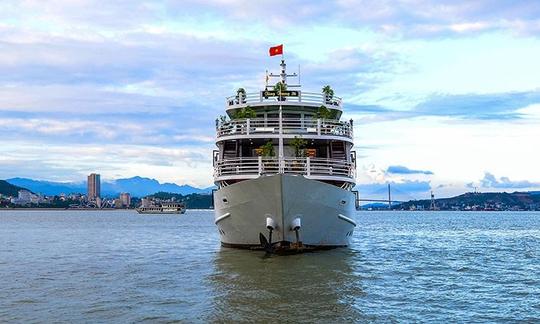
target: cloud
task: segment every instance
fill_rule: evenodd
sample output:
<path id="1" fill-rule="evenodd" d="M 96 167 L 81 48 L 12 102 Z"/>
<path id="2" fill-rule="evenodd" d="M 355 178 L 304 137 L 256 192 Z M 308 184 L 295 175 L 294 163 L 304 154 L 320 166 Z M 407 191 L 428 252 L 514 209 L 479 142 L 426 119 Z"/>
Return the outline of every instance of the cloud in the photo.
<path id="1" fill-rule="evenodd" d="M 428 170 L 418 170 L 410 169 L 404 166 L 401 166 L 397 165 L 395 166 L 389 166 L 386 171 L 386 172 L 396 174 L 418 174 L 433 175 L 433 172 Z"/>
<path id="2" fill-rule="evenodd" d="M 186 27 L 186 22 L 199 27 L 198 35 L 206 35 L 206 25 L 213 27 L 209 34 L 213 37 L 230 38 L 231 33 L 248 33 L 270 39 L 299 25 L 315 28 L 322 21 L 329 25 L 338 25 L 353 29 L 367 28 L 394 36 L 414 38 L 437 37 L 459 37 L 481 32 L 500 31 L 510 31 L 517 34 L 536 35 L 540 28 L 540 4 L 534 1 L 481 0 L 477 1 L 458 0 L 454 1 L 404 0 L 389 1 L 341 0 L 333 2 L 300 0 L 293 3 L 283 0 L 248 2 L 239 0 L 179 1 L 77 1 L 56 0 L 52 1 L 3 1 L 0 5 L 0 21 L 10 23 L 17 22 L 29 29 L 45 29 L 55 32 L 65 32 L 80 37 L 97 38 L 111 35 L 120 38 L 126 34 L 144 30 L 156 33 L 176 27 L 175 31 L 189 33 L 190 28 Z M 276 10 L 276 8 L 287 8 L 287 10 Z"/>
<path id="3" fill-rule="evenodd" d="M 485 172 L 484 178 L 480 180 L 481 186 L 485 188 L 515 189 L 530 188 L 536 188 L 540 187 L 540 183 L 536 183 L 527 181 L 528 180 L 514 181 L 511 180 L 507 177 L 501 177 L 498 179 L 492 174 L 488 172 Z M 468 184 L 469 187 L 473 187 L 475 184 Z"/>
<path id="4" fill-rule="evenodd" d="M 423 117 L 448 117 L 463 120 L 478 120 L 482 121 L 503 120 L 516 120 L 527 118 L 527 113 L 524 108 L 540 103 L 540 91 L 537 90 L 533 91 L 513 92 L 486 94 L 470 94 L 450 95 L 434 94 L 429 96 L 421 103 L 407 110 L 394 110 L 378 105 L 370 105 L 348 104 L 346 109 L 354 114 L 360 115 L 359 119 L 360 123 L 376 122 L 414 118 Z"/>
<path id="5" fill-rule="evenodd" d="M 388 189 L 388 184 L 390 184 L 392 199 L 397 200 L 403 200 L 405 201 L 423 198 L 431 189 L 431 185 L 429 181 L 407 180 L 399 182 L 377 183 L 357 184 L 355 189 L 359 191 L 361 198 L 380 199 L 387 199 Z"/>
<path id="6" fill-rule="evenodd" d="M 446 0 L 438 1 L 420 0 L 372 1 L 358 0 L 343 0 L 331 2 L 300 1 L 295 3 L 295 10 L 276 11 L 275 8 L 292 6 L 288 1 L 266 1 L 248 4 L 244 1 L 228 1 L 216 0 L 203 3 L 192 1 L 182 2 L 183 10 L 203 9 L 215 16 L 223 15 L 228 21 L 244 22 L 252 22 L 254 17 L 265 17 L 265 23 L 268 27 L 280 30 L 286 29 L 297 23 L 310 25 L 323 19 L 330 23 L 345 25 L 354 28 L 371 28 L 384 33 L 409 37 L 457 37 L 473 33 L 497 30 L 511 31 L 518 34 L 534 35 L 540 28 L 538 17 L 540 12 L 540 4 L 534 1 L 479 0 L 473 2 L 465 0 Z"/>
<path id="7" fill-rule="evenodd" d="M 15 88 L 22 83 L 26 86 L 57 87 L 63 86 L 72 91 L 83 93 L 88 90 L 101 91 L 103 95 L 118 93 L 141 94 L 176 100 L 192 100 L 210 92 L 219 93 L 232 88 L 232 84 L 241 80 L 241 75 L 255 75 L 263 71 L 265 56 L 253 53 L 266 53 L 266 44 L 254 40 L 247 49 L 240 40 L 228 40 L 204 39 L 176 33 L 152 34 L 144 32 L 132 32 L 118 39 L 114 37 L 105 37 L 98 41 L 85 39 L 72 39 L 59 35 L 40 32 L 27 32 L 14 27 L 4 29 L 0 28 L 0 68 L 4 72 L 0 76 L 0 82 L 9 83 L 11 88 Z M 242 52 L 230 51 L 230 48 L 245 48 Z M 30 41 L 20 42 L 19 38 L 30 38 Z M 248 60 L 252 64 L 245 64 Z"/>
<path id="8" fill-rule="evenodd" d="M 118 178 L 125 178 L 134 176 L 153 177 L 163 181 L 207 187 L 211 182 L 212 167 L 211 156 L 212 149 L 208 147 L 190 147 L 171 145 L 164 147 L 149 145 L 134 145 L 107 143 L 69 145 L 59 144 L 50 144 L 44 145 L 40 143 L 10 141 L 2 146 L 4 152 L 0 158 L 0 178 L 26 177 L 36 179 L 43 179 L 59 181 L 79 181 L 92 172 L 98 172 L 105 178 L 111 179 Z"/>
<path id="9" fill-rule="evenodd" d="M 414 112 L 419 115 L 442 116 L 447 116 L 465 119 L 495 120 L 514 119 L 518 119 L 523 116 L 517 111 L 534 103 L 540 103 L 540 91 L 528 91 L 526 92 L 518 92 L 487 94 L 440 95 L 434 95 L 430 97 L 424 102 L 415 107 Z"/>
<path id="10" fill-rule="evenodd" d="M 5 117 L 0 117 L 0 136 L 7 141 L 17 141 L 23 138 L 29 141 L 45 141 L 49 144 L 58 144 L 69 145 L 101 143 L 105 145 L 114 144 L 146 145 L 151 144 L 161 146 L 181 145 L 190 146 L 212 146 L 214 141 L 213 135 L 214 131 L 213 116 L 207 116 L 207 120 L 193 124 L 194 118 L 190 119 L 182 112 L 171 112 L 163 115 L 157 114 L 125 114 L 112 112 L 108 114 L 103 113 L 84 116 L 74 114 L 42 113 L 25 113 L 12 111 L 5 113 Z"/>

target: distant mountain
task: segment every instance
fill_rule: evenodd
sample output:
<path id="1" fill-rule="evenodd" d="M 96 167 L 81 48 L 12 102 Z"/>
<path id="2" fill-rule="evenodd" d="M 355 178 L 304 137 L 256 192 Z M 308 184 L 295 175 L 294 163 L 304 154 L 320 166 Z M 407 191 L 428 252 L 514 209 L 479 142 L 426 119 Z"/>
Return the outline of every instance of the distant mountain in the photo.
<path id="1" fill-rule="evenodd" d="M 1 180 L 0 181 L 0 194 L 7 196 L 11 196 L 15 197 L 18 196 L 18 191 L 21 190 L 26 189 L 9 183 L 7 181 Z"/>
<path id="2" fill-rule="evenodd" d="M 12 178 L 5 180 L 11 184 L 22 187 L 27 188 L 33 192 L 37 193 L 41 193 L 47 195 L 58 195 L 61 193 L 69 194 L 72 193 L 86 193 L 86 183 L 75 183 L 53 182 L 48 181 L 36 180 L 25 178 Z"/>
<path id="3" fill-rule="evenodd" d="M 102 182 L 102 191 L 114 193 L 127 192 L 134 196 L 144 196 L 159 192 L 167 192 L 185 195 L 193 193 L 205 193 L 209 190 L 197 188 L 187 185 L 178 185 L 174 183 L 166 183 L 160 184 L 157 180 L 153 179 L 136 176 L 131 178 L 124 179 L 120 179 L 110 182 Z"/>
<path id="4" fill-rule="evenodd" d="M 169 199 L 174 198 L 178 201 L 182 201 L 185 202 L 187 208 L 192 209 L 208 209 L 213 208 L 213 199 L 211 195 L 207 194 L 198 194 L 194 193 L 194 194 L 185 195 L 163 192 L 159 192 L 150 196 L 152 197 L 162 199 Z"/>
<path id="5" fill-rule="evenodd" d="M 371 208 L 376 209 L 383 209 L 388 208 L 388 204 L 382 203 L 371 203 L 362 205 L 361 206 L 362 209 L 367 209 Z"/>
<path id="6" fill-rule="evenodd" d="M 380 202 L 375 202 L 373 203 L 361 204 L 361 208 L 363 209 L 367 209 L 371 208 L 376 209 L 388 209 L 388 203 Z M 401 204 L 397 202 L 392 202 L 392 205 L 393 207 L 398 206 Z"/>
<path id="7" fill-rule="evenodd" d="M 146 196 L 158 192 L 170 192 L 185 195 L 195 193 L 201 194 L 210 192 L 214 187 L 204 188 L 198 188 L 187 185 L 179 185 L 172 183 L 165 183 L 161 184 L 157 180 L 153 179 L 136 176 L 131 178 L 112 180 L 114 181 L 102 181 L 101 186 L 102 196 L 115 196 L 122 192 L 129 192 L 132 196 L 139 197 Z M 27 188 L 32 191 L 41 193 L 47 195 L 58 195 L 62 193 L 68 194 L 73 193 L 86 193 L 87 189 L 87 182 L 56 182 L 36 180 L 24 178 L 14 178 L 5 180 L 11 184 Z"/>

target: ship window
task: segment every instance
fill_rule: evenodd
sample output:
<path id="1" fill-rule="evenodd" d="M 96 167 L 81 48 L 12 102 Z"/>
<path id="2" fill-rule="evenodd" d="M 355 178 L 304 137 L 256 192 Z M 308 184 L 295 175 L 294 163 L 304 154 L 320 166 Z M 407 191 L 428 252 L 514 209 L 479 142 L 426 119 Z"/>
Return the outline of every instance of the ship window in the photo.
<path id="1" fill-rule="evenodd" d="M 301 117 L 301 115 L 297 113 L 298 114 L 290 113 L 284 113 L 283 116 L 283 118 L 298 119 L 302 118 Z"/>
<path id="2" fill-rule="evenodd" d="M 227 204 L 228 202 L 227 198 L 223 197 L 225 198 L 222 199 L 223 203 Z"/>
<path id="3" fill-rule="evenodd" d="M 346 200 L 342 200 L 339 202 L 343 205 L 347 204 L 346 203 Z"/>

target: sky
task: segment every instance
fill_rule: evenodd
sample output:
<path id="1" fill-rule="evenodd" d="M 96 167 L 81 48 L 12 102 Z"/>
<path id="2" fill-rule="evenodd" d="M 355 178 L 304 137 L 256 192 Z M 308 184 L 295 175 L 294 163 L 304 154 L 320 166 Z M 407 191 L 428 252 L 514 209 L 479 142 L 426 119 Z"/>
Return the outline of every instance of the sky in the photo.
<path id="1" fill-rule="evenodd" d="M 238 1 L 234 0 L 178 1 L 3 0 L 0 6 L 0 179 L 19 177 L 56 181 L 81 181 L 91 172 L 99 172 L 104 179 L 144 176 L 167 182 L 205 187 L 212 185 L 212 152 L 214 148 L 215 118 L 224 113 L 225 99 L 239 87 L 258 92 L 264 84 L 264 70 L 278 71 L 279 58 L 268 56 L 268 47 L 282 43 L 289 68 L 301 66 L 303 91 L 318 91 L 328 83 L 344 101 L 344 119 L 355 119 L 355 148 L 358 157 L 357 182 L 361 194 L 370 198 L 384 197 L 384 184 L 390 183 L 399 199 L 425 199 L 432 189 L 436 197 L 452 196 L 469 191 L 517 191 L 540 190 L 540 60 L 540 1 L 434 1 L 412 0 L 390 1 Z"/>

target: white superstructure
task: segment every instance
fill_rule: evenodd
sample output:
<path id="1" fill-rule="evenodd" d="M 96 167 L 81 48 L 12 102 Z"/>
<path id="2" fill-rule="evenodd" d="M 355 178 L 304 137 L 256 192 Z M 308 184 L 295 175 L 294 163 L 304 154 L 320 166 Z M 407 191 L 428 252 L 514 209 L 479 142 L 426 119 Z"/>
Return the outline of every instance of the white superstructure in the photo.
<path id="1" fill-rule="evenodd" d="M 247 93 L 240 88 L 236 95 L 226 99 L 226 116 L 221 116 L 216 122 L 216 144 L 218 148 L 214 153 L 214 181 L 218 188 L 214 193 L 215 220 L 223 246 L 244 247 L 257 247 L 263 245 L 277 249 L 295 249 L 343 246 L 347 245 L 356 225 L 352 218 L 357 204 L 358 194 L 352 190 L 355 182 L 356 163 L 353 148 L 353 121 L 340 121 L 342 110 L 342 99 L 335 96 L 329 87 L 319 93 L 301 91 L 300 85 L 287 85 L 287 75 L 285 61 L 281 59 L 281 74 L 266 76 L 280 78 L 276 86 L 266 86 L 263 90 L 253 93 Z"/>

